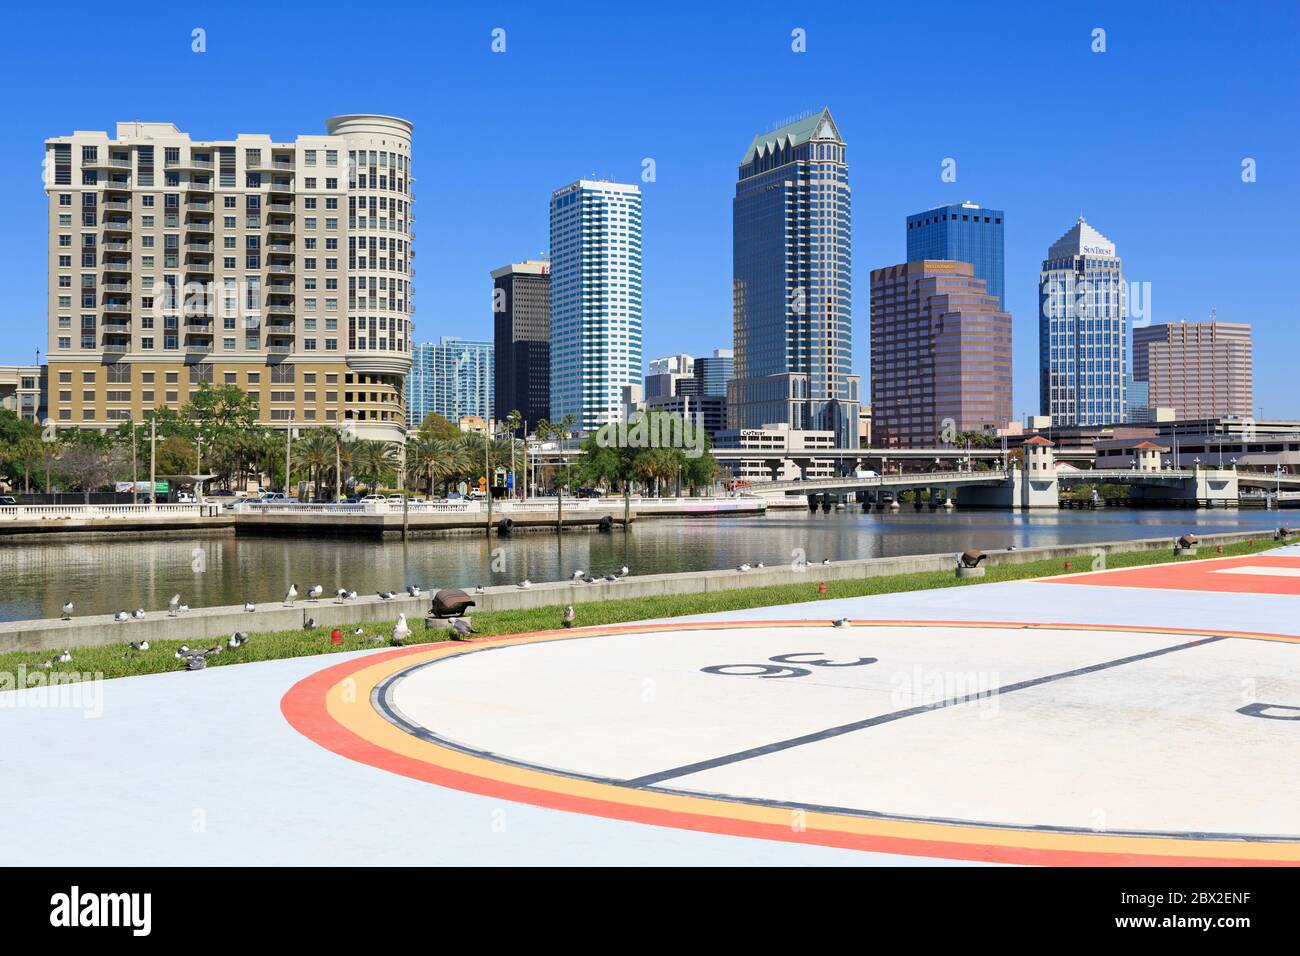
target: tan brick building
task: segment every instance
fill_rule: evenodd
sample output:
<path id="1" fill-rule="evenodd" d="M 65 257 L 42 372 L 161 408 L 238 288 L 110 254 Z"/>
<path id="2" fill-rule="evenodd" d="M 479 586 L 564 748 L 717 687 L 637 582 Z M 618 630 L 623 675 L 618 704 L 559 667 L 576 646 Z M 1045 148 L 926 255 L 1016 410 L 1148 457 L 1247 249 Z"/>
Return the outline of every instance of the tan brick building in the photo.
<path id="1" fill-rule="evenodd" d="M 1252 414 L 1253 392 L 1253 363 L 1251 329 L 1248 324 L 1209 321 L 1194 323 L 1181 322 L 1133 328 L 1133 379 L 1148 382 L 1148 406 L 1173 408 L 1177 419 L 1206 419 L 1230 416 L 1247 417 Z"/>
<path id="2" fill-rule="evenodd" d="M 357 437 L 400 440 L 405 434 L 404 391 L 413 331 L 411 123 L 376 115 L 346 115 L 327 120 L 325 133 L 276 143 L 268 135 L 242 134 L 231 140 L 198 142 L 170 123 L 119 122 L 115 134 L 82 131 L 45 141 L 48 208 L 49 417 L 60 427 L 112 427 L 155 408 L 181 408 L 201 382 L 236 385 L 258 399 L 261 421 L 272 426 L 354 425 Z"/>

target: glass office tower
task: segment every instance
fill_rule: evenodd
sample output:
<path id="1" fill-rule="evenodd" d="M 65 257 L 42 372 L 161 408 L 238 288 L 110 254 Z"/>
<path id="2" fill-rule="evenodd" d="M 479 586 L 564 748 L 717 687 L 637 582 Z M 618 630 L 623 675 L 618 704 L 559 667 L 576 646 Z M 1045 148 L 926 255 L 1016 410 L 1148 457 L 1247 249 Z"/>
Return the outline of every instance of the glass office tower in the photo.
<path id="1" fill-rule="evenodd" d="M 1054 426 L 1087 425 L 1122 422 L 1126 413 L 1126 301 L 1121 258 L 1116 255 L 1115 245 L 1082 218 L 1050 248 L 1040 274 L 1040 413 L 1051 416 Z"/>
<path id="2" fill-rule="evenodd" d="M 637 186 L 606 181 L 582 180 L 553 192 L 550 205 L 550 418 L 556 422 L 571 414 L 583 434 L 622 419 L 622 392 L 625 386 L 642 384 L 642 277 L 641 192 Z"/>
<path id="3" fill-rule="evenodd" d="M 437 343 L 425 343 L 415 346 L 412 353 L 414 367 L 407 379 L 408 427 L 417 428 L 428 413 L 435 412 L 453 423 L 466 416 L 478 416 L 486 421 L 491 419 L 493 408 L 494 376 L 494 348 L 491 342 L 466 340 L 455 337 L 441 337 Z"/>
<path id="4" fill-rule="evenodd" d="M 1003 232 L 1005 215 L 1002 210 L 985 209 L 969 201 L 960 204 L 941 206 L 907 217 L 906 258 L 908 262 L 928 260 L 951 260 L 969 262 L 974 266 L 974 275 L 985 281 L 988 293 L 997 297 L 999 309 L 1005 310 L 1004 285 L 1004 255 Z"/>
<path id="5" fill-rule="evenodd" d="M 851 372 L 851 214 L 846 147 L 827 109 L 754 138 L 740 163 L 733 207 L 733 284 L 734 376 L 728 390 L 728 427 L 750 429 L 783 422 L 796 429 L 833 431 L 839 448 L 856 448 L 860 381 Z"/>

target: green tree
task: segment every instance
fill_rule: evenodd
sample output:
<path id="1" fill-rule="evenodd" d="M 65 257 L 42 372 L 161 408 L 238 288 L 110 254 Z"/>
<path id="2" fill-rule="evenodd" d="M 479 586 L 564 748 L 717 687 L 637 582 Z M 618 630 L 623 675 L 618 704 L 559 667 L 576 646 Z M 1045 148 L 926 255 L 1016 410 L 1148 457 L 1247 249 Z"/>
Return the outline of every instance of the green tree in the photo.
<path id="1" fill-rule="evenodd" d="M 391 443 L 375 440 L 357 440 L 352 447 L 352 466 L 358 477 L 364 479 L 370 493 L 375 493 L 377 488 L 392 474 L 396 464 L 396 457 Z"/>
<path id="2" fill-rule="evenodd" d="M 430 412 L 425 417 L 418 429 L 418 433 L 422 436 L 432 439 L 450 440 L 459 437 L 461 432 L 458 426 L 437 413 Z"/>

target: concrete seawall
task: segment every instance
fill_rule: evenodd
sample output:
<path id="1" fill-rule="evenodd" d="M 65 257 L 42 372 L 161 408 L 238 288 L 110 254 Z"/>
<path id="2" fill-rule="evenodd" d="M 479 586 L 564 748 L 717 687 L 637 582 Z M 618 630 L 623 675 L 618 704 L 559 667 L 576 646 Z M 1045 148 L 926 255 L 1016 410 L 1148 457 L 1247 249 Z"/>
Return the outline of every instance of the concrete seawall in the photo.
<path id="1" fill-rule="evenodd" d="M 57 650 L 143 640 L 204 640 L 224 637 L 237 630 L 251 632 L 300 629 L 309 618 L 324 628 L 393 620 L 404 612 L 418 634 L 430 606 L 432 590 L 415 599 L 402 593 L 387 602 L 372 594 L 341 604 L 328 597 L 316 602 L 299 599 L 291 609 L 278 601 L 256 605 L 256 612 L 245 612 L 240 605 L 195 609 L 173 618 L 164 611 L 149 611 L 145 620 L 116 623 L 110 615 L 0 622 L 0 652 Z M 694 594 L 802 583 L 843 581 L 920 572 L 953 571 L 956 557 L 950 553 L 837 561 L 798 569 L 787 564 L 742 572 L 733 569 L 629 576 L 615 583 L 547 582 L 524 589 L 512 585 L 487 587 L 484 594 L 474 596 L 477 611 L 506 611 L 631 598 Z M 1063 560 L 1087 555 L 1166 550 L 1172 560 L 1172 538 L 1162 538 L 1061 545 L 988 552 L 987 565 L 1017 564 L 1050 559 Z M 1247 531 L 1201 536 L 1202 549 L 1267 537 L 1267 532 Z"/>

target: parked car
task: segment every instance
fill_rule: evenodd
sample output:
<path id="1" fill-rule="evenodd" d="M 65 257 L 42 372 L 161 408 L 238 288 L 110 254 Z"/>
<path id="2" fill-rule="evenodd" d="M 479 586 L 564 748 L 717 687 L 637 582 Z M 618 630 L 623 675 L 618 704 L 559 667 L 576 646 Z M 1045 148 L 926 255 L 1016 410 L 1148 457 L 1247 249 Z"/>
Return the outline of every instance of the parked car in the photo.
<path id="1" fill-rule="evenodd" d="M 376 494 L 372 494 L 364 496 L 360 500 L 361 503 L 381 502 L 385 502 L 388 500 L 385 496 Z"/>
<path id="2" fill-rule="evenodd" d="M 177 503 L 195 503 L 196 500 L 193 494 L 189 492 L 178 492 L 176 497 Z"/>
<path id="3" fill-rule="evenodd" d="M 6 495 L 4 496 L 0 496 L 0 506 L 13 506 L 17 505 L 16 497 Z"/>

